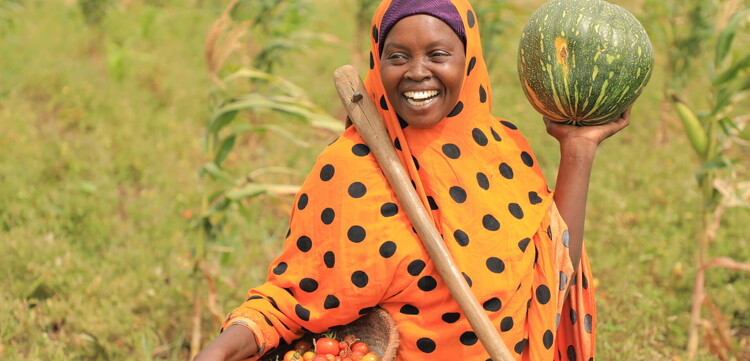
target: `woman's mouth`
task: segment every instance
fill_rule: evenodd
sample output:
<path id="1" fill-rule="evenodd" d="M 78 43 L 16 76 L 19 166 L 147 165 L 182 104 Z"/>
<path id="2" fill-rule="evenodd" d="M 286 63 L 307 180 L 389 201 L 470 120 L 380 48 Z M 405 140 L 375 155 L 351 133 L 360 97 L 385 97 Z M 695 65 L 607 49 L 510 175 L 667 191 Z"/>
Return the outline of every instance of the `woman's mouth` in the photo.
<path id="1" fill-rule="evenodd" d="M 412 91 L 404 92 L 403 95 L 406 99 L 409 104 L 413 106 L 422 106 L 427 104 L 435 100 L 439 94 L 439 92 L 435 90 L 429 90 L 427 91 Z"/>

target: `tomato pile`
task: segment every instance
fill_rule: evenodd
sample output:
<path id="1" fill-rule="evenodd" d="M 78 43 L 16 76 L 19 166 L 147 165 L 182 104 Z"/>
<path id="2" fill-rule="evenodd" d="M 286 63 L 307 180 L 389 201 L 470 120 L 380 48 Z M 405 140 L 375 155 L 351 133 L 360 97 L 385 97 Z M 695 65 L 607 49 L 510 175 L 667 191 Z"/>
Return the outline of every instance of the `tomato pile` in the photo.
<path id="1" fill-rule="evenodd" d="M 332 336 L 326 336 L 313 341 L 314 343 L 302 340 L 298 340 L 294 345 L 294 349 L 287 352 L 282 361 L 379 361 L 379 357 L 374 353 L 370 352 L 370 347 L 366 343 L 351 335 L 348 335 L 341 340 L 337 340 Z"/>

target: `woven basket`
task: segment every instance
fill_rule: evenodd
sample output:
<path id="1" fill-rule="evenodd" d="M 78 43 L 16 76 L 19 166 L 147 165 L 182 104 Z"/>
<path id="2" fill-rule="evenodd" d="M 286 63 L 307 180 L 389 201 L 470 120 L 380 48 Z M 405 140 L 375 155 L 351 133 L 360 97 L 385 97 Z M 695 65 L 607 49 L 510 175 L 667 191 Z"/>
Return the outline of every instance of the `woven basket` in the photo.
<path id="1" fill-rule="evenodd" d="M 371 351 L 379 356 L 381 361 L 395 361 L 399 343 L 399 339 L 397 327 L 394 321 L 388 312 L 381 308 L 375 308 L 375 309 L 349 324 L 332 328 L 331 331 L 335 332 L 336 338 L 341 338 L 347 335 L 354 335 L 369 346 Z M 261 357 L 259 361 L 273 361 L 282 360 L 285 353 L 293 348 L 291 345 L 287 344 L 282 340 L 279 347 Z M 310 341 L 323 337 L 323 334 L 319 334 L 307 333 L 300 339 Z"/>

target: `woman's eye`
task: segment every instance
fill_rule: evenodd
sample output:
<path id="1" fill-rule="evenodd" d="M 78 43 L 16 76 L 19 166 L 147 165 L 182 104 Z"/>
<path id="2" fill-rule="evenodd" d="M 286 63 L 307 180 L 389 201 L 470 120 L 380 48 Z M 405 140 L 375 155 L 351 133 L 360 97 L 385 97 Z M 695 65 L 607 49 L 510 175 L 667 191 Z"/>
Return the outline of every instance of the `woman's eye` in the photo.
<path id="1" fill-rule="evenodd" d="M 442 51 L 437 51 L 439 52 L 434 52 L 430 54 L 430 57 L 434 59 L 439 60 L 449 57 L 450 55 L 449 53 Z"/>
<path id="2" fill-rule="evenodd" d="M 400 63 L 405 62 L 407 59 L 405 55 L 404 54 L 396 53 L 394 54 L 392 54 L 387 57 L 388 60 L 393 62 Z"/>

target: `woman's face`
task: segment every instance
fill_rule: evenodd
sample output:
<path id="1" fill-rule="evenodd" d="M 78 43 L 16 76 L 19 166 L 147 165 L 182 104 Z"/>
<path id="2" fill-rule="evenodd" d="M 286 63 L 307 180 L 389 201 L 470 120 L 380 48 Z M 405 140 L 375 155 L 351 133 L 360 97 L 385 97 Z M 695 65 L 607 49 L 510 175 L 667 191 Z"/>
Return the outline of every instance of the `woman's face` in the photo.
<path id="1" fill-rule="evenodd" d="M 397 22 L 386 36 L 381 57 L 381 78 L 388 98 L 395 111 L 411 126 L 422 128 L 433 126 L 450 113 L 457 103 L 461 91 L 465 67 L 464 45 L 456 33 L 440 19 L 422 14 L 407 17 Z"/>

